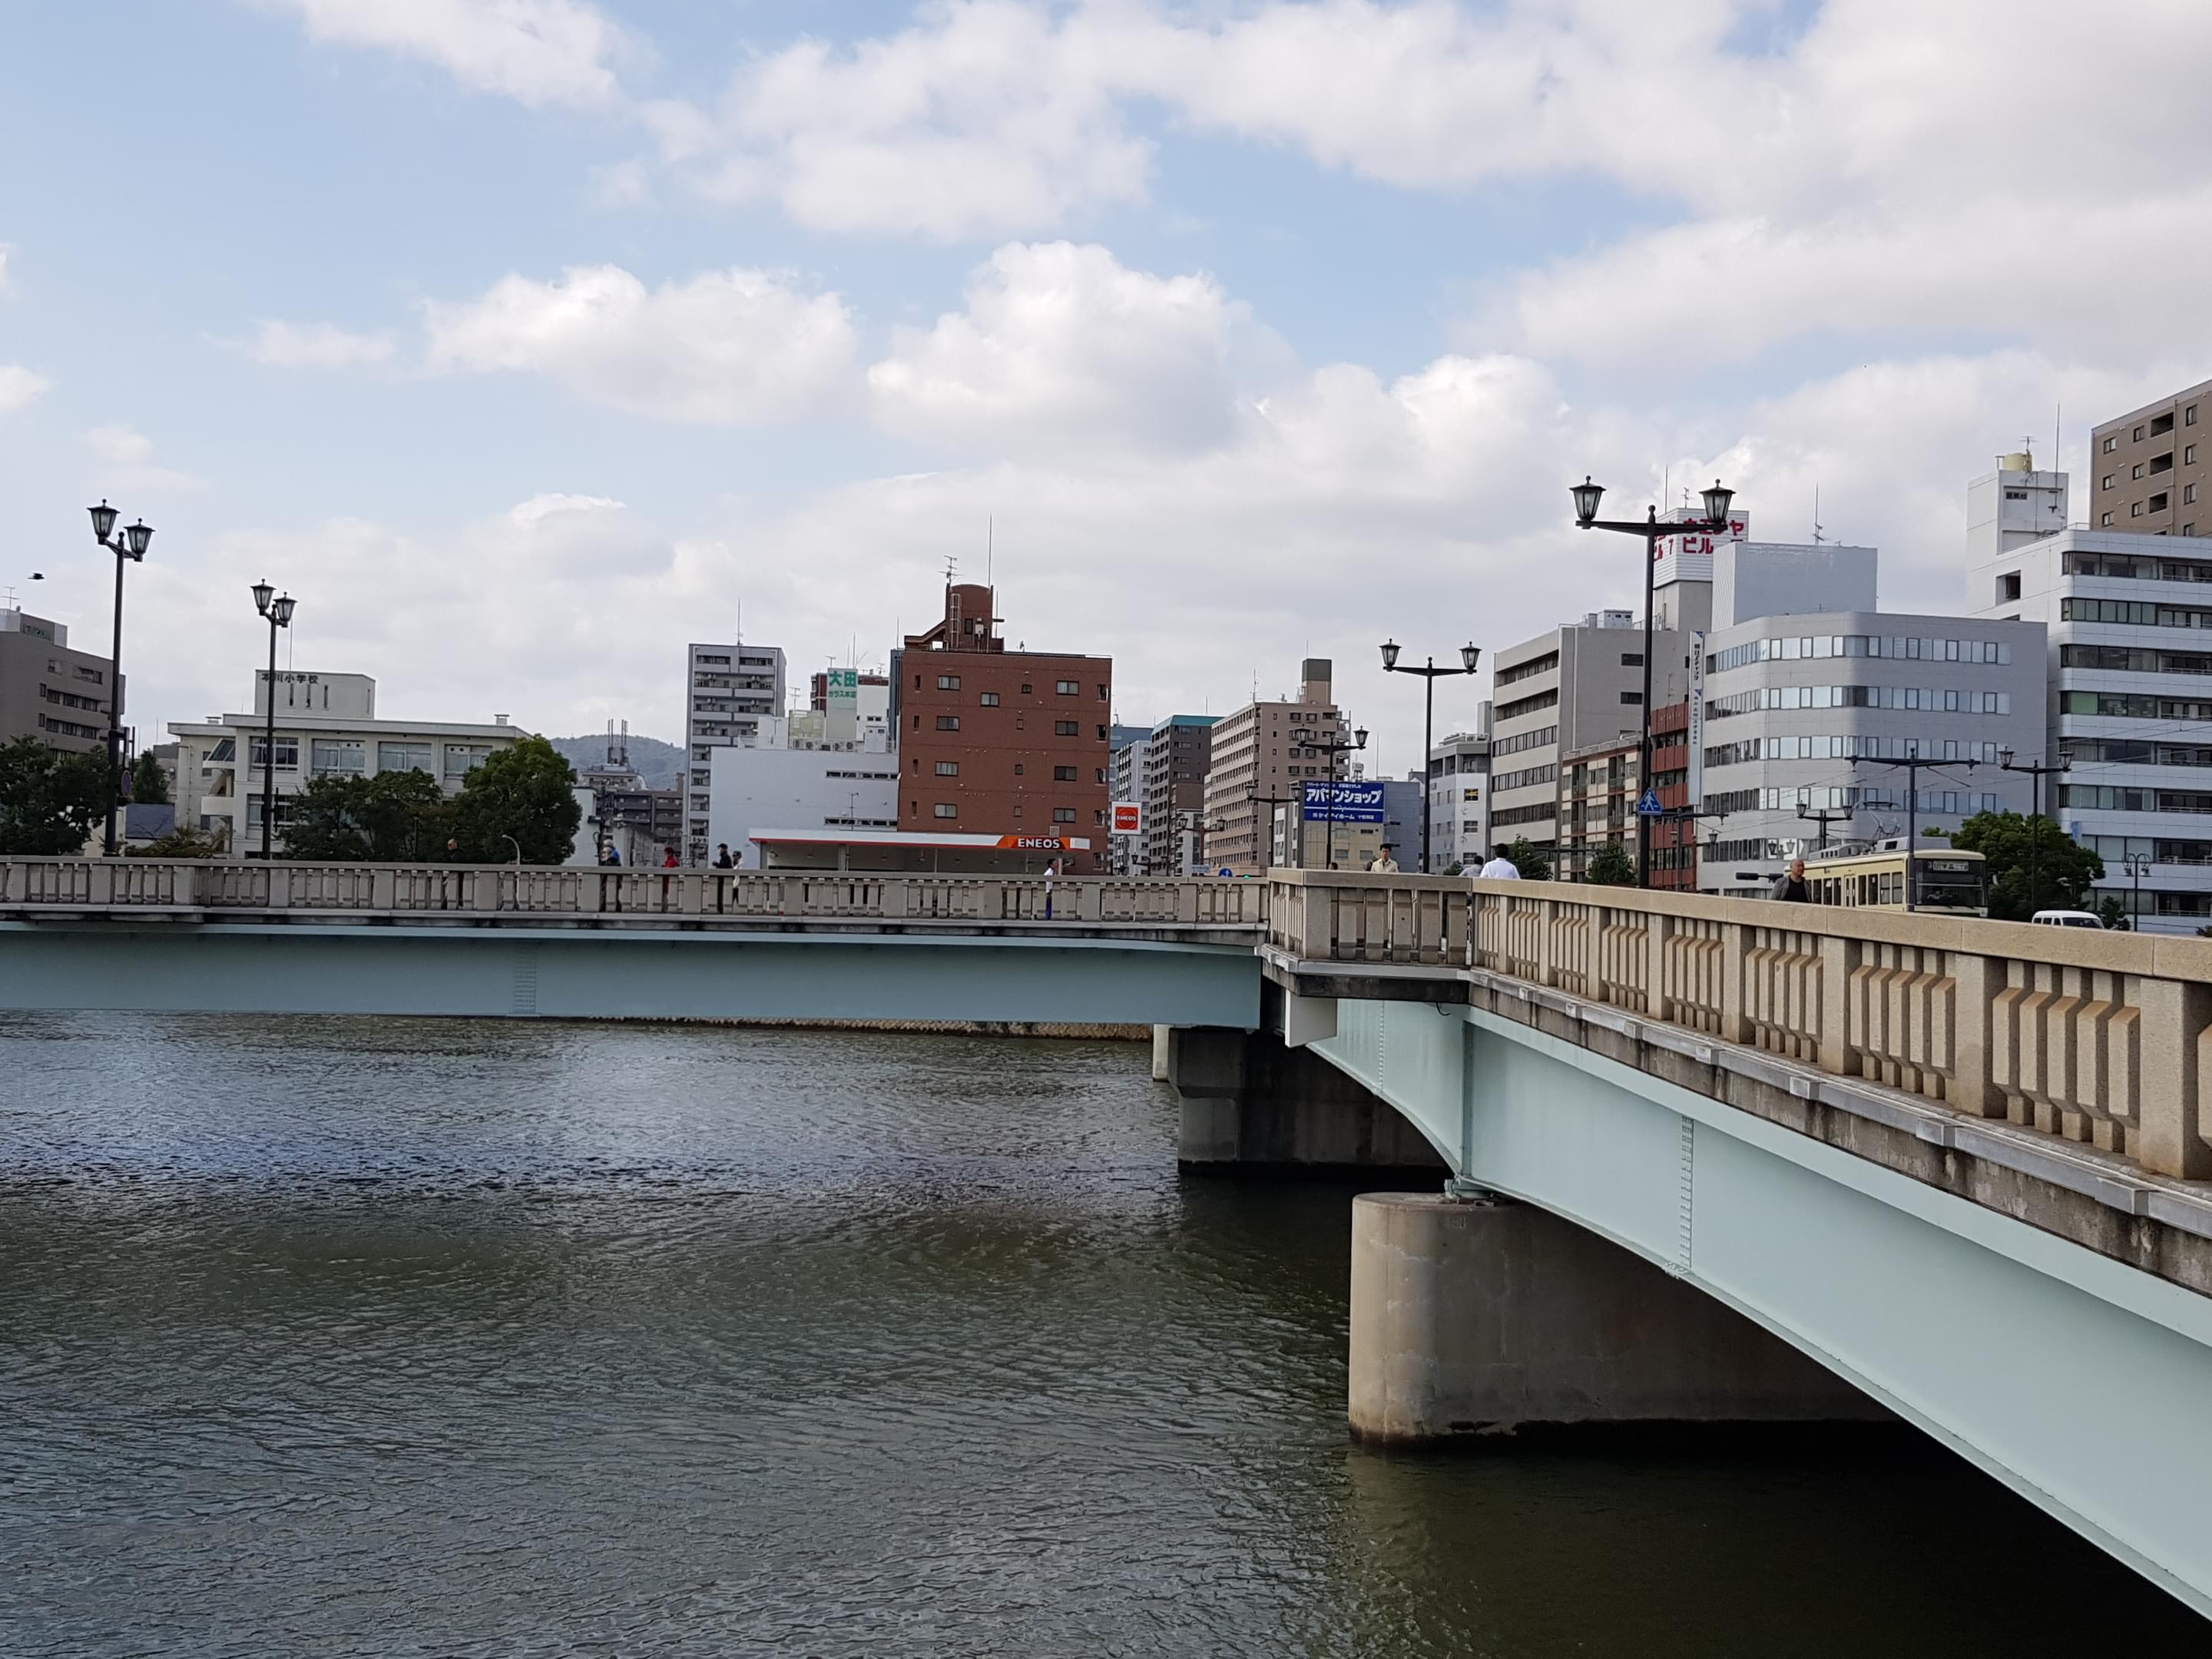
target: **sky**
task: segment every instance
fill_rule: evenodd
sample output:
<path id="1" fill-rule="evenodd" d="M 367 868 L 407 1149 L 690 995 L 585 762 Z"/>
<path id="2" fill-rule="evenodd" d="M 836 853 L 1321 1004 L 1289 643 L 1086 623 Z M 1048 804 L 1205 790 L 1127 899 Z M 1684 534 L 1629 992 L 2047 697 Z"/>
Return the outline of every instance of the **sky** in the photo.
<path id="1" fill-rule="evenodd" d="M 1010 642 L 1114 657 L 1118 719 L 1134 724 L 1291 691 L 1304 656 L 1334 659 L 1338 695 L 1393 775 L 1417 762 L 1421 687 L 1379 670 L 1381 641 L 1445 661 L 1605 607 L 1641 606 L 1638 543 L 1573 528 L 1567 484 L 1594 474 L 1621 516 L 1721 477 L 1764 539 L 1828 538 L 1880 546 L 1885 609 L 1960 608 L 1965 483 L 2025 441 L 2082 477 L 2088 425 L 2212 374 L 2203 303 L 2212 247 L 2212 6 L 2193 0 L 107 0 L 16 9 L 0 65 L 0 587 L 105 650 L 114 561 L 91 544 L 84 507 L 104 497 L 157 532 L 128 589 L 125 662 L 138 730 L 243 707 L 268 641 L 247 589 L 264 575 L 298 599 L 289 661 L 377 677 L 380 714 L 680 736 L 685 644 L 743 635 L 786 649 L 797 676 L 833 659 L 872 665 L 937 614 L 945 569 L 995 580 Z M 1470 726 L 1488 676 L 1439 684 L 1438 732 Z"/>

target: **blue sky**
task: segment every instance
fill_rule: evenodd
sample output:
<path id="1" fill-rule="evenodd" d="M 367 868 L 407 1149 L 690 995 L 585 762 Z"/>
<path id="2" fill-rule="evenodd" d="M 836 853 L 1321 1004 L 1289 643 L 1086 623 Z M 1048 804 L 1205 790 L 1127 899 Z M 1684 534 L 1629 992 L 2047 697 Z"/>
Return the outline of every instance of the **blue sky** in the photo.
<path id="1" fill-rule="evenodd" d="M 1635 559 L 1566 526 L 1565 483 L 1591 470 L 1629 498 L 1721 471 L 1764 532 L 1800 538 L 1818 484 L 1830 532 L 1882 546 L 1886 604 L 1955 605 L 1963 482 L 2065 405 L 2066 460 L 2090 421 L 2210 372 L 2212 351 L 2160 321 L 2192 305 L 2207 259 L 2212 7 L 2130 0 L 2085 19 L 2055 0 L 1681 1 L 1223 0 L 798 5 L 734 0 L 121 0 L 26 10 L 0 67 L 0 582 L 96 635 L 108 577 L 82 514 L 100 495 L 158 526 L 125 649 L 141 725 L 239 705 L 259 644 L 246 586 L 264 573 L 300 597 L 297 661 L 376 674 L 386 713 L 673 732 L 685 641 L 744 628 L 809 665 L 923 620 L 948 556 L 979 571 L 988 518 L 1011 635 L 1115 656 L 1122 717 L 1139 720 L 1281 689 L 1309 651 L 1338 657 L 1340 690 L 1394 771 L 1413 762 L 1418 700 L 1373 669 L 1375 642 L 1492 647 L 1635 592 Z M 2167 44 L 2122 83 L 2080 74 L 2131 20 Z M 1452 687 L 1442 720 L 1463 720 L 1475 693 Z"/>

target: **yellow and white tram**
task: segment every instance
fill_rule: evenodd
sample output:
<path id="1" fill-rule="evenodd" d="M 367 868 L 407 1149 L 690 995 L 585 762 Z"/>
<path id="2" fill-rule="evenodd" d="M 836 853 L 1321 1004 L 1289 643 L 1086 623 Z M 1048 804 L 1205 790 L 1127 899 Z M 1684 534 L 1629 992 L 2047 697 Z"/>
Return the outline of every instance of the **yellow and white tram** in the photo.
<path id="1" fill-rule="evenodd" d="M 1914 884 L 1914 909 L 1936 914 L 1983 915 L 1987 915 L 1986 871 L 1983 854 L 1936 843 L 1908 848 L 1902 836 L 1874 842 L 1842 843 L 1807 857 L 1805 878 L 1813 902 L 1852 908 L 1904 908 L 1908 868 Z"/>

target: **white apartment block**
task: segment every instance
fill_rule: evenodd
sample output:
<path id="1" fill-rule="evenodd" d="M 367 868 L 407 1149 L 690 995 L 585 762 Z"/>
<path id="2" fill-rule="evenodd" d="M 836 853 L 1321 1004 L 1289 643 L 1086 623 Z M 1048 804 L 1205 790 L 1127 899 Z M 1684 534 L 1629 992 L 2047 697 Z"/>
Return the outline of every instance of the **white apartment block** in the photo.
<path id="1" fill-rule="evenodd" d="M 715 748 L 757 740 L 762 721 L 783 718 L 786 701 L 786 666 L 783 651 L 775 647 L 692 643 L 687 653 L 685 834 L 684 855 L 688 864 L 703 866 L 708 860 L 713 781 L 712 750 Z"/>
<path id="2" fill-rule="evenodd" d="M 2021 762 L 2070 763 L 2070 771 L 2043 781 L 2043 805 L 2068 833 L 2103 856 L 2106 871 L 2098 891 L 2118 898 L 2142 932 L 2191 934 L 2212 923 L 2212 538 L 2065 527 L 2068 476 L 2032 470 L 2026 455 L 2013 455 L 1968 486 L 1967 602 L 1973 615 L 2041 623 L 2047 635 L 2048 696 L 2035 740 L 2019 744 Z"/>
<path id="3" fill-rule="evenodd" d="M 1112 750 L 1109 769 L 1109 796 L 1113 803 L 1143 803 L 1146 793 L 1146 763 L 1149 747 L 1149 735 L 1118 745 Z M 1115 835 L 1108 836 L 1105 865 L 1109 873 L 1124 876 L 1137 873 L 1148 846 L 1149 835 Z"/>
<path id="4" fill-rule="evenodd" d="M 273 769 L 265 765 L 272 751 L 265 738 L 270 688 L 266 671 L 257 672 L 253 712 L 217 714 L 204 721 L 170 723 L 168 732 L 177 742 L 177 823 L 216 836 L 231 857 L 259 857 L 264 776 L 272 773 L 276 793 L 271 854 L 282 855 L 288 801 L 316 777 L 421 769 L 437 780 L 447 793 L 458 793 L 469 771 L 526 733 L 500 715 L 487 724 L 378 720 L 375 716 L 375 681 L 365 675 L 280 671 L 276 676 Z"/>
<path id="5" fill-rule="evenodd" d="M 1491 739 L 1487 732 L 1455 733 L 1440 739 L 1431 751 L 1428 780 L 1430 868 L 1433 873 L 1444 873 L 1456 864 L 1471 872 L 1487 860 L 1492 842 L 1489 815 Z"/>
<path id="6" fill-rule="evenodd" d="M 1524 837 L 1540 849 L 1555 848 L 1559 839 L 1559 763 L 1562 753 L 1640 730 L 1644 639 L 1633 612 L 1617 610 L 1595 613 L 1498 652 L 1493 674 L 1487 833 L 1493 841 L 1508 843 Z M 1682 655 L 1681 635 L 1662 628 L 1654 635 L 1653 649 L 1662 665 Z M 1664 701 L 1667 675 L 1655 672 L 1654 698 Z"/>
<path id="7" fill-rule="evenodd" d="M 714 746 L 711 751 L 712 799 L 706 858 L 709 862 L 723 845 L 739 859 L 745 855 L 755 831 L 765 830 L 883 830 L 897 829 L 898 761 L 878 734 L 849 745 L 815 747 L 763 744 Z"/>

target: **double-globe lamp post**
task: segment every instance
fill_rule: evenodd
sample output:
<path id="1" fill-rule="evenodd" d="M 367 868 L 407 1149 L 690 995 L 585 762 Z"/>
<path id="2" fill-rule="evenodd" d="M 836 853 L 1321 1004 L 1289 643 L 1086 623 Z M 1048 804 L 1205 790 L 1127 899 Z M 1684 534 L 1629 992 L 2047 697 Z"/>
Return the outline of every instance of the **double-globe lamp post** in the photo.
<path id="1" fill-rule="evenodd" d="M 1657 520 L 1656 506 L 1648 507 L 1646 520 L 1607 521 L 1596 518 L 1604 489 L 1586 477 L 1583 485 L 1571 487 L 1577 528 L 1602 530 L 1640 537 L 1644 544 L 1643 679 L 1638 782 L 1639 795 L 1652 789 L 1652 711 L 1653 603 L 1656 541 L 1672 536 L 1726 533 L 1734 492 L 1717 482 L 1701 493 L 1705 517 L 1663 522 Z M 1650 819 L 1639 810 L 1638 816 L 1638 886 L 1650 887 Z"/>
<path id="2" fill-rule="evenodd" d="M 1364 727 L 1354 731 L 1354 741 L 1347 744 L 1334 739 L 1317 740 L 1310 737 L 1303 740 L 1308 750 L 1326 754 L 1328 758 L 1328 778 L 1333 785 L 1337 780 L 1337 757 L 1342 754 L 1364 750 L 1370 734 Z M 1333 799 L 1329 803 L 1326 836 L 1327 865 L 1329 869 L 1334 870 L 1334 828 L 1340 809 L 1337 802 Z M 1299 842 L 1294 867 L 1303 866 L 1304 856 L 1304 832 L 1305 821 L 1301 811 L 1297 830 Z"/>
<path id="3" fill-rule="evenodd" d="M 121 753 L 125 739 L 123 678 L 120 661 L 125 562 L 143 562 L 154 531 L 141 520 L 128 526 L 118 535 L 115 528 L 118 513 L 104 501 L 88 510 L 97 543 L 116 555 L 112 646 L 110 672 L 110 725 L 107 735 L 106 790 L 103 835 L 103 856 L 116 857 L 118 851 L 118 803 L 121 794 Z"/>
<path id="4" fill-rule="evenodd" d="M 277 596 L 273 586 L 264 580 L 254 585 L 251 590 L 258 612 L 269 621 L 269 671 L 264 691 L 266 705 L 264 755 L 264 789 L 261 805 L 261 854 L 265 863 L 271 858 L 275 791 L 274 780 L 276 652 L 277 629 L 289 626 L 296 604 L 289 595 Z"/>
<path id="5" fill-rule="evenodd" d="M 1480 651 L 1470 642 L 1461 648 L 1462 666 L 1437 665 L 1431 655 L 1424 665 L 1401 665 L 1401 648 L 1392 639 L 1380 647 L 1384 671 L 1421 676 L 1425 682 L 1425 720 L 1421 769 L 1421 843 L 1419 870 L 1425 875 L 1431 872 L 1431 805 L 1433 737 L 1433 699 L 1435 681 L 1439 678 L 1476 673 Z"/>

